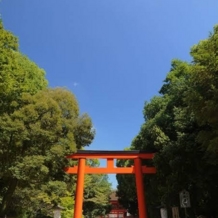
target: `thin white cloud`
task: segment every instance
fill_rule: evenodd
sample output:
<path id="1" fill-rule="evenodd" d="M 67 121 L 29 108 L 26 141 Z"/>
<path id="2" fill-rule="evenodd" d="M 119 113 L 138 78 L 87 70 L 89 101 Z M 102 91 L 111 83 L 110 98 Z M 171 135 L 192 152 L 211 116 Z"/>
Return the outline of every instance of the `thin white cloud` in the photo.
<path id="1" fill-rule="evenodd" d="M 79 84 L 80 83 L 74 82 L 73 85 L 75 87 L 77 87 Z"/>

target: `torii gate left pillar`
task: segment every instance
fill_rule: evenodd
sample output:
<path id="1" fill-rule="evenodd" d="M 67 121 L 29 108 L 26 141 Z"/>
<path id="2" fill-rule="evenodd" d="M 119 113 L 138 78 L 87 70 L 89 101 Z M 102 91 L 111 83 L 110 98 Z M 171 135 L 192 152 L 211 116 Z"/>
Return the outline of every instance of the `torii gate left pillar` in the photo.
<path id="1" fill-rule="evenodd" d="M 155 167 L 142 166 L 141 159 L 153 159 L 155 153 L 146 153 L 142 151 L 94 151 L 80 150 L 76 153 L 68 156 L 67 158 L 75 159 L 79 159 L 78 166 L 70 167 L 65 169 L 66 172 L 72 174 L 77 174 L 77 182 L 75 203 L 74 214 L 74 218 L 81 218 L 82 216 L 83 197 L 84 187 L 84 178 L 85 174 L 97 174 L 95 173 L 104 174 L 135 174 L 136 182 L 137 193 L 139 214 L 139 218 L 147 218 L 146 206 L 144 192 L 143 174 L 152 174 L 156 173 Z M 94 167 L 86 166 L 86 159 L 107 159 L 107 165 L 105 168 L 97 167 L 99 168 Z M 134 159 L 134 166 L 128 167 L 114 167 L 114 159 Z"/>

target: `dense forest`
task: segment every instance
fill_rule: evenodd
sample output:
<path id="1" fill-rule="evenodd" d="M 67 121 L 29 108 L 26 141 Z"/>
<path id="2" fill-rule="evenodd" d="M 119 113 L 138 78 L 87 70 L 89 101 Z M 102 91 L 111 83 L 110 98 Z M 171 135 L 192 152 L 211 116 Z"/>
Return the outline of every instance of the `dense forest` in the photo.
<path id="1" fill-rule="evenodd" d="M 164 207 L 168 209 L 168 213 L 171 214 L 171 207 L 175 206 L 180 207 L 179 196 L 180 191 L 186 190 L 190 193 L 191 207 L 186 210 L 189 217 L 195 217 L 201 215 L 208 217 L 218 217 L 218 152 L 218 44 L 218 26 L 215 26 L 213 31 L 207 39 L 201 41 L 192 47 L 190 53 L 192 60 L 188 62 L 176 59 L 172 61 L 171 68 L 164 81 L 158 95 L 153 97 L 150 101 L 145 103 L 143 111 L 144 121 L 138 134 L 133 140 L 131 146 L 127 149 L 134 150 L 142 150 L 155 152 L 155 157 L 153 163 L 157 170 L 157 175 L 144 175 L 144 181 L 146 189 L 146 194 L 149 217 L 154 218 L 160 216 L 160 207 Z M 132 214 L 138 214 L 135 181 L 133 176 L 117 175 L 118 185 L 118 193 L 120 201 Z M 129 161 L 118 161 L 117 166 L 129 166 L 133 163 Z M 184 216 L 184 209 L 180 209 L 181 216 Z"/>

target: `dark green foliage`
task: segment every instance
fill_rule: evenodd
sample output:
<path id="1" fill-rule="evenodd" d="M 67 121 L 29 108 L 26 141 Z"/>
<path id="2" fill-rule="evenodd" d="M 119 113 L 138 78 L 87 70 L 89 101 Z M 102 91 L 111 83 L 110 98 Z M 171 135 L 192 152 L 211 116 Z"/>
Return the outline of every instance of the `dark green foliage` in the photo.
<path id="1" fill-rule="evenodd" d="M 202 128 L 198 136 L 197 140 L 205 146 L 212 151 L 218 151 L 218 113 L 217 115 L 218 107 L 218 44 L 218 26 L 214 26 L 214 32 L 210 34 L 209 38 L 200 42 L 199 44 L 194 46 L 191 51 L 193 58 L 192 75 L 190 81 L 190 88 L 188 91 L 187 99 L 188 103 L 195 114 L 196 119 L 198 123 Z"/>
<path id="2" fill-rule="evenodd" d="M 83 213 L 85 217 L 90 217 L 88 218 L 96 217 L 100 215 L 104 215 L 108 213 L 110 210 L 110 203 L 109 203 L 111 191 L 111 185 L 108 181 L 108 175 L 94 174 L 92 175 L 86 175 L 85 184 L 84 198 L 83 209 Z"/>
<path id="3" fill-rule="evenodd" d="M 188 63 L 177 60 L 173 60 L 171 69 L 166 78 L 163 85 L 160 90 L 160 96 L 153 97 L 150 102 L 145 104 L 144 113 L 145 123 L 142 125 L 139 133 L 132 142 L 130 149 L 139 149 L 156 152 L 153 163 L 157 169 L 157 175 L 146 175 L 144 179 L 146 190 L 146 194 L 149 216 L 155 218 L 158 211 L 158 206 L 165 206 L 169 208 L 173 206 L 179 206 L 179 192 L 184 189 L 190 192 L 192 207 L 187 211 L 191 217 L 202 214 L 208 216 L 218 216 L 218 211 L 217 206 L 218 202 L 216 194 L 218 191 L 218 170 L 217 135 L 218 131 L 217 118 L 218 97 L 217 92 L 218 58 L 217 54 L 218 46 L 218 29 L 216 26 L 213 32 L 207 40 L 202 41 L 191 49 L 191 54 L 193 58 L 193 63 Z M 136 191 L 134 179 L 127 178 L 122 176 L 117 176 L 118 180 L 118 194 L 122 203 L 129 206 L 129 211 L 137 211 L 137 206 Z M 129 165 L 127 161 L 123 163 L 118 162 L 118 165 Z M 134 203 L 130 205 L 130 200 L 134 197 Z M 126 189 L 126 183 L 129 183 L 130 189 Z"/>

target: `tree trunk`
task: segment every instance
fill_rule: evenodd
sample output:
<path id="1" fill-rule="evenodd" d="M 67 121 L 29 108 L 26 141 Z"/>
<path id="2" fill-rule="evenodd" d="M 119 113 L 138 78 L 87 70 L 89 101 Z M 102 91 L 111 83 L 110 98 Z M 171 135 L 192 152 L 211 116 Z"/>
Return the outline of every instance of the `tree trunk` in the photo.
<path id="1" fill-rule="evenodd" d="M 3 197 L 2 204 L 0 206 L 0 216 L 4 216 L 7 215 L 7 212 L 9 208 L 10 203 L 12 199 L 12 197 L 16 188 L 18 181 L 17 179 L 13 178 L 12 178 L 9 183 L 9 185 L 7 191 Z"/>

